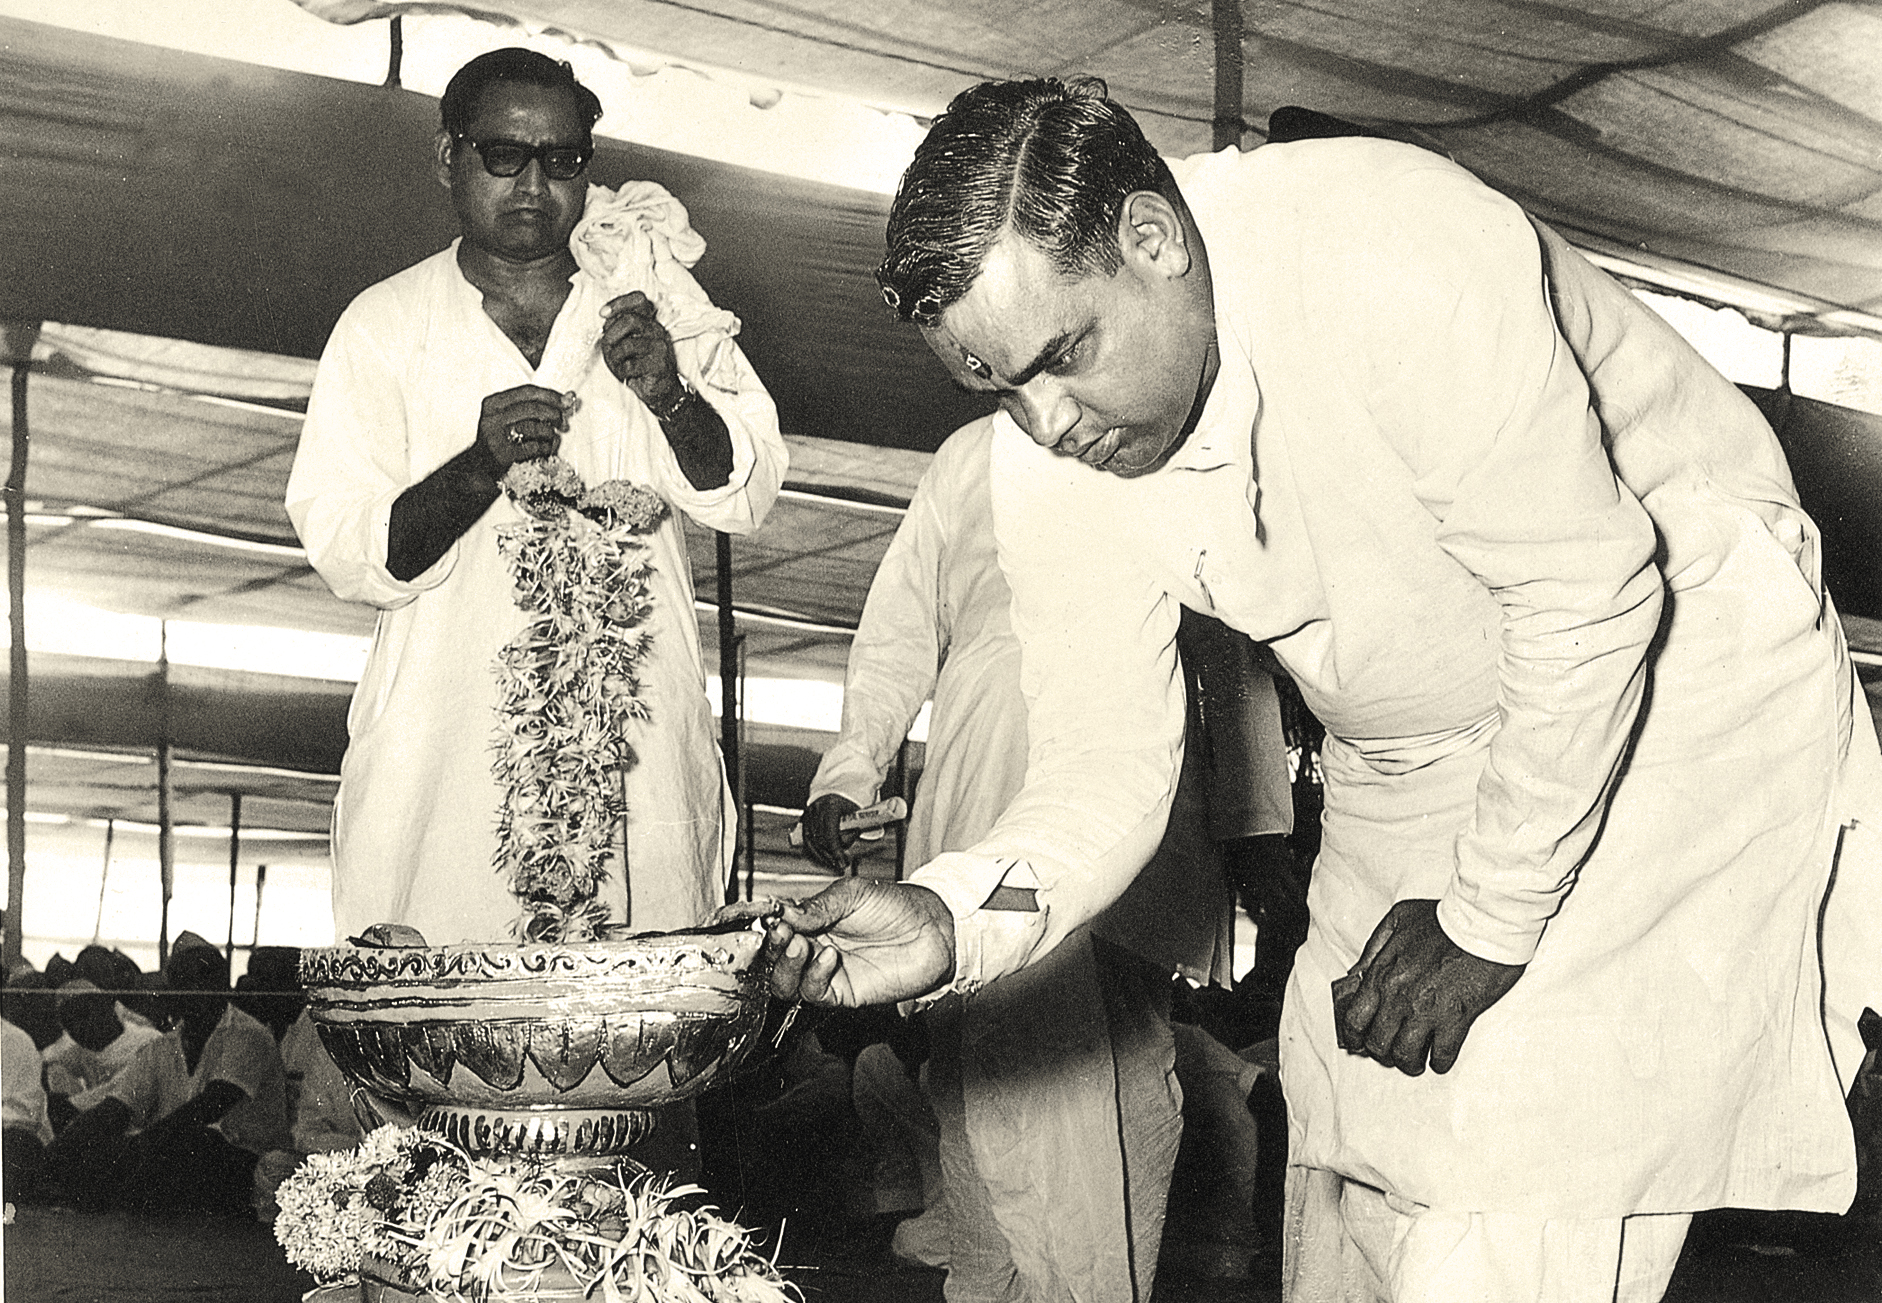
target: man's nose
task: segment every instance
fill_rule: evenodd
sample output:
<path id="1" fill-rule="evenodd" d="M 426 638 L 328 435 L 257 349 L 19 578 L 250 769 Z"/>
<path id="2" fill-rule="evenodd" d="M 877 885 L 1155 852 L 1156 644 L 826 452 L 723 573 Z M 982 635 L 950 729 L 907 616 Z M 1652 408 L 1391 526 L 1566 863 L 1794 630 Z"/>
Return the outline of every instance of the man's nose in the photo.
<path id="1" fill-rule="evenodd" d="M 531 193 L 540 193 L 548 190 L 548 180 L 540 158 L 531 157 L 515 179 L 516 188 Z"/>
<path id="2" fill-rule="evenodd" d="M 1032 440 L 1044 448 L 1055 448 L 1077 425 L 1083 413 L 1070 394 L 1059 388 L 1040 385 L 1030 385 L 1012 395 L 1017 409 L 1016 418 Z"/>

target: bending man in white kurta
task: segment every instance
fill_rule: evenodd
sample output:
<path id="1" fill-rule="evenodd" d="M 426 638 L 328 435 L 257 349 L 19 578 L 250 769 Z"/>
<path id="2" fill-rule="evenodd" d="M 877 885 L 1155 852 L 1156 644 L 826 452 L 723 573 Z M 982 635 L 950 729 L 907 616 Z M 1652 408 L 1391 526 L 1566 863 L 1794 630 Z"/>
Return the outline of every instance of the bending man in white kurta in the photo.
<path id="1" fill-rule="evenodd" d="M 689 927 L 717 905 L 735 838 L 698 647 L 689 564 L 679 513 L 713 530 L 751 532 L 772 504 L 787 462 L 772 402 L 729 337 L 676 338 L 715 315 L 703 299 L 671 305 L 614 289 L 578 265 L 569 245 L 593 200 L 585 174 L 599 105 L 562 64 L 523 50 L 482 55 L 458 73 L 444 99 L 436 167 L 460 220 L 462 237 L 448 249 L 364 291 L 339 320 L 320 364 L 286 503 L 313 563 L 338 595 L 382 608 L 369 662 L 353 701 L 334 830 L 334 916 L 342 937 L 383 921 L 414 925 L 433 944 L 505 937 L 520 907 L 493 865 L 500 793 L 491 773 L 497 652 L 525 623 L 496 541 L 498 527 L 521 517 L 498 483 L 512 463 L 557 454 L 592 487 L 617 478 L 654 488 L 674 510 L 647 536 L 653 601 L 638 691 L 650 714 L 629 740 L 638 760 L 626 773 L 629 894 L 617 871 L 602 888 L 613 917 L 639 930 Z M 694 240 L 676 203 L 650 204 L 660 248 Z"/>
<path id="2" fill-rule="evenodd" d="M 957 99 L 919 151 L 892 212 L 884 288 L 961 384 L 999 397 L 994 519 L 1022 646 L 1034 744 L 1025 788 L 984 842 L 891 886 L 842 883 L 777 925 L 778 989 L 834 1001 L 903 998 L 1031 963 L 1128 883 L 1160 828 L 1181 743 L 1182 705 L 1170 647 L 1180 602 L 1269 643 L 1327 728 L 1324 838 L 1283 1023 L 1281 1068 L 1291 1117 L 1289 1287 L 1295 1299 L 1656 1299 L 1665 1288 L 1691 1211 L 1726 1205 L 1837 1210 L 1854 1192 L 1853 1148 L 1842 1102 L 1857 1011 L 1882 999 L 1874 959 L 1882 764 L 1780 449 L 1753 407 L 1644 307 L 1504 199 L 1434 154 L 1378 140 L 1300 142 L 1163 166 L 1124 112 L 1086 89 L 1042 82 L 983 85 Z M 1033 908 L 989 909 L 996 887 Z"/>

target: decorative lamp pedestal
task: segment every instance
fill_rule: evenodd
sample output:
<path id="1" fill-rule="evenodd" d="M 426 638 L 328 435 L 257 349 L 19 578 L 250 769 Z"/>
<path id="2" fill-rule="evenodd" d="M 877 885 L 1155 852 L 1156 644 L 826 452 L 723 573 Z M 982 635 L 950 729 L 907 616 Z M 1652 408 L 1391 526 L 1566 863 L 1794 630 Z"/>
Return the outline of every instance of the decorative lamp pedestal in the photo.
<path id="1" fill-rule="evenodd" d="M 360 1088 L 362 1121 L 408 1125 L 448 1141 L 504 1189 L 560 1190 L 563 1197 L 612 1201 L 567 1214 L 591 1226 L 652 1179 L 626 1152 L 654 1126 L 654 1109 L 692 1097 L 740 1064 L 759 1038 L 768 1000 L 762 933 L 737 926 L 581 944 L 466 944 L 438 947 L 336 947 L 304 951 L 301 967 L 311 1016 L 334 1063 Z M 397 1265 L 369 1255 L 355 1280 L 314 1291 L 309 1303 L 455 1303 L 460 1293 L 421 1292 Z M 549 1253 L 523 1265 L 527 1286 L 479 1288 L 480 1299 L 577 1300 L 598 1297 L 594 1279 L 584 1286 L 563 1264 L 575 1261 Z M 775 1271 L 744 1251 L 721 1258 L 730 1279 L 747 1282 L 758 1269 L 775 1281 Z M 456 1235 L 458 1224 L 427 1213 L 417 1223 L 415 1240 Z M 560 1224 L 540 1202 L 549 1195 L 523 1192 L 498 1198 L 528 1201 L 545 1228 Z M 721 1220 L 699 1239 L 721 1246 L 731 1231 L 744 1245 L 742 1229 Z M 579 1245 L 598 1245 L 591 1229 Z M 726 1298 L 758 1297 L 733 1289 Z"/>

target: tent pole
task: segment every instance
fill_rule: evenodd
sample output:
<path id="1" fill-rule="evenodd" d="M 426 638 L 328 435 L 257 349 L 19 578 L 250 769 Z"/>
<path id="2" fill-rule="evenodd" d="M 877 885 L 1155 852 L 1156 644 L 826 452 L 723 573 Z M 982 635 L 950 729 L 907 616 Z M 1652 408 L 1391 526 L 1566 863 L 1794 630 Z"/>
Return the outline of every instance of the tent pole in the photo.
<path id="1" fill-rule="evenodd" d="M 384 85 L 388 88 L 397 89 L 401 87 L 401 80 L 403 45 L 402 16 L 394 14 L 390 19 L 389 28 L 389 47 L 388 70 Z"/>
<path id="2" fill-rule="evenodd" d="M 731 537 L 723 532 L 715 532 L 715 571 L 718 614 L 718 656 L 721 685 L 721 743 L 722 761 L 732 793 L 731 814 L 736 819 L 743 811 L 742 788 L 738 739 L 737 698 L 737 653 L 734 616 L 732 610 Z M 737 898 L 737 845 L 735 841 L 732 869 L 724 886 L 727 904 Z"/>
<path id="3" fill-rule="evenodd" d="M 737 690 L 738 672 L 732 585 L 731 540 L 728 534 L 719 531 L 716 536 L 716 594 L 718 609 L 719 667 L 721 682 L 721 743 L 724 763 L 733 786 L 734 808 L 742 808 L 742 791 L 740 787 Z"/>
<path id="4" fill-rule="evenodd" d="M 239 841 L 241 822 L 242 792 L 233 790 L 229 794 L 231 804 L 229 850 L 229 920 L 226 954 L 232 968 L 236 941 L 236 896 L 238 881 L 239 851 Z"/>
<path id="5" fill-rule="evenodd" d="M 32 351 L 40 330 L 39 323 L 6 323 L 3 333 L 6 356 L 12 367 L 12 440 L 10 470 L 4 491 L 7 520 L 10 645 L 8 749 L 6 771 L 8 891 L 0 953 L 8 973 L 23 959 L 22 907 L 26 860 L 25 812 L 27 803 L 28 665 L 24 611 L 26 534 L 25 489 L 29 444 L 27 391 Z"/>
<path id="6" fill-rule="evenodd" d="M 167 621 L 161 621 L 158 674 L 160 733 L 157 746 L 159 827 L 158 836 L 160 878 L 160 911 L 158 945 L 159 968 L 166 965 L 169 952 L 169 915 L 174 886 L 174 836 L 171 807 L 171 767 L 169 665 L 167 653 Z"/>
<path id="7" fill-rule="evenodd" d="M 1212 0 L 1214 44 L 1214 93 L 1213 148 L 1218 151 L 1230 147 L 1239 147 L 1247 126 L 1243 116 L 1244 28 L 1241 0 Z"/>
<path id="8" fill-rule="evenodd" d="M 741 711 L 740 728 L 739 771 L 736 782 L 740 798 L 739 812 L 741 821 L 739 843 L 742 847 L 745 863 L 745 899 L 752 899 L 755 893 L 755 842 L 752 805 L 748 795 L 750 786 L 746 769 L 748 749 L 743 746 L 743 719 Z M 743 690 L 746 673 L 746 639 L 742 634 L 735 638 L 739 671 L 740 700 L 746 699 Z"/>
<path id="9" fill-rule="evenodd" d="M 100 889 L 94 927 L 93 944 L 98 944 L 102 933 L 102 916 L 107 895 L 108 877 L 112 853 L 115 829 L 115 818 L 107 818 L 107 824 L 103 855 Z"/>
<path id="10" fill-rule="evenodd" d="M 259 946 L 259 928 L 262 917 L 262 895 L 268 866 L 264 862 L 257 865 L 257 876 L 254 918 L 250 949 L 251 957 Z"/>

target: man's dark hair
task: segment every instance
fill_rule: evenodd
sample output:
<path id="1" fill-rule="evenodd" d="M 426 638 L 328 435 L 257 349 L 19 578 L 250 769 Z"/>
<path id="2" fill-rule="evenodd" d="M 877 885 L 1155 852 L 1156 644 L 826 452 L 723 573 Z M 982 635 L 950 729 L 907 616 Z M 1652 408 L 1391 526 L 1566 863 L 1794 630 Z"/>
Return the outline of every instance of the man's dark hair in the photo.
<path id="1" fill-rule="evenodd" d="M 167 987 L 172 990 L 225 992 L 229 990 L 229 963 L 221 951 L 212 946 L 192 945 L 173 949 L 164 972 Z"/>
<path id="2" fill-rule="evenodd" d="M 495 83 L 508 82 L 566 91 L 573 97 L 579 114 L 584 118 L 584 145 L 592 144 L 592 129 L 603 113 L 598 97 L 577 80 L 570 64 L 524 48 L 512 47 L 491 51 L 473 58 L 455 73 L 448 84 L 440 105 L 443 131 L 455 139 L 464 136 L 486 90 Z"/>
<path id="3" fill-rule="evenodd" d="M 887 255 L 876 275 L 886 301 L 903 320 L 929 325 L 970 290 L 990 249 L 1009 228 L 1047 256 L 1063 275 L 1111 274 L 1122 264 L 1116 230 L 1124 199 L 1146 189 L 1177 198 L 1174 178 L 1129 113 L 1107 97 L 1105 84 L 1097 78 L 1047 79 L 982 83 L 956 96 L 934 123 L 901 182 L 887 221 Z"/>

